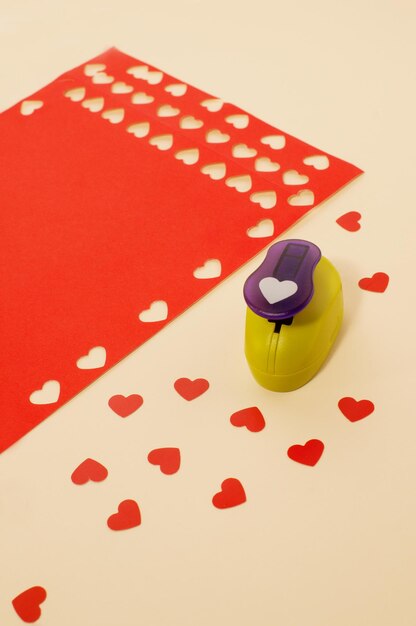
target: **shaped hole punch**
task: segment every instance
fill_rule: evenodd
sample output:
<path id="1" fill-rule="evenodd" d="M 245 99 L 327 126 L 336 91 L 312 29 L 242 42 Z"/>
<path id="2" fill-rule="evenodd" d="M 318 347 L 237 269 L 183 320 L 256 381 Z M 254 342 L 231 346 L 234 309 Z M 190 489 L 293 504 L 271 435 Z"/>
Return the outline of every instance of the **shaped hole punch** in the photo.
<path id="1" fill-rule="evenodd" d="M 104 64 L 87 64 L 84 68 L 84 74 L 89 77 L 95 76 L 94 75 L 99 72 L 103 72 L 106 68 L 106 65 Z"/>
<path id="2" fill-rule="evenodd" d="M 150 145 L 157 147 L 159 150 L 164 151 L 168 150 L 172 147 L 173 143 L 173 137 L 170 133 L 165 135 L 155 136 L 150 139 L 149 141 Z"/>
<path id="3" fill-rule="evenodd" d="M 183 83 L 177 83 L 175 84 L 168 85 L 165 87 L 165 91 L 169 93 L 173 96 L 176 97 L 180 97 L 184 95 L 186 93 L 187 89 L 187 85 Z"/>
<path id="4" fill-rule="evenodd" d="M 274 150 L 279 150 L 284 148 L 286 144 L 286 140 L 285 136 L 281 135 L 269 135 L 264 137 L 260 140 L 263 144 L 268 146 Z"/>
<path id="5" fill-rule="evenodd" d="M 248 191 L 251 189 L 252 183 L 251 177 L 248 175 L 237 176 L 231 177 L 226 179 L 225 184 L 229 187 L 236 189 L 238 192 L 243 193 Z"/>
<path id="6" fill-rule="evenodd" d="M 73 88 L 69 90 L 64 93 L 64 96 L 74 102 L 79 102 L 83 100 L 86 94 L 86 90 L 85 87 L 76 87 L 78 88 Z"/>
<path id="7" fill-rule="evenodd" d="M 215 98 L 214 99 L 210 98 L 212 99 L 207 99 L 201 102 L 200 105 L 205 108 L 210 112 L 217 112 L 221 110 L 224 104 L 223 100 Z"/>
<path id="8" fill-rule="evenodd" d="M 193 116 L 189 115 L 181 118 L 179 125 L 181 129 L 187 130 L 191 130 L 200 128 L 204 125 L 203 121 L 196 118 Z"/>
<path id="9" fill-rule="evenodd" d="M 255 167 L 256 171 L 261 172 L 274 172 L 279 170 L 281 166 L 277 163 L 272 161 L 270 158 L 266 157 L 260 157 L 255 160 Z"/>
<path id="10" fill-rule="evenodd" d="M 117 109 L 113 109 L 104 111 L 101 116 L 103 119 L 107 120 L 111 123 L 113 124 L 117 124 L 123 121 L 125 112 L 123 108 L 119 108 Z"/>
<path id="11" fill-rule="evenodd" d="M 100 346 L 97 346 L 89 350 L 88 354 L 81 357 L 77 360 L 76 364 L 79 369 L 97 369 L 101 368 L 105 365 L 106 359 L 106 351 L 104 347 Z"/>
<path id="12" fill-rule="evenodd" d="M 251 238 L 265 238 L 273 236 L 274 232 L 274 225 L 273 221 L 269 219 L 264 219 L 266 220 L 262 220 L 252 227 L 247 230 L 247 235 Z"/>
<path id="13" fill-rule="evenodd" d="M 234 114 L 226 117 L 225 120 L 228 123 L 234 126 L 234 128 L 239 129 L 244 129 L 248 127 L 249 121 L 249 116 L 246 114 Z"/>
<path id="14" fill-rule="evenodd" d="M 193 273 L 193 276 L 198 279 L 203 279 L 203 280 L 207 279 L 218 278 L 221 274 L 222 269 L 221 266 L 221 262 L 217 259 L 210 259 L 205 261 L 204 265 L 196 268 Z"/>
<path id="15" fill-rule="evenodd" d="M 313 155 L 305 158 L 302 162 L 306 165 L 311 166 L 318 170 L 324 170 L 328 168 L 330 164 L 328 157 L 325 155 Z"/>
<path id="16" fill-rule="evenodd" d="M 172 106 L 168 104 L 160 106 L 157 110 L 157 115 L 160 117 L 173 117 L 177 116 L 180 112 L 179 108 L 172 107 Z"/>
<path id="17" fill-rule="evenodd" d="M 253 157 L 257 155 L 257 150 L 253 148 L 248 147 L 246 144 L 238 144 L 232 147 L 232 155 L 236 158 L 249 158 Z"/>
<path id="18" fill-rule="evenodd" d="M 200 171 L 204 174 L 209 176 L 213 180 L 219 180 L 225 177 L 226 173 L 226 167 L 225 163 L 212 163 L 214 164 L 209 164 L 202 167 Z"/>
<path id="19" fill-rule="evenodd" d="M 24 101 L 23 101 L 20 107 L 20 113 L 24 116 L 29 116 L 33 114 L 33 113 L 43 107 L 43 101 L 39 100 L 26 100 Z"/>
<path id="20" fill-rule="evenodd" d="M 206 133 L 206 141 L 209 143 L 219 144 L 220 143 L 225 143 L 229 141 L 230 139 L 230 135 L 223 133 L 219 130 L 218 129 L 214 129 L 209 131 Z"/>
<path id="21" fill-rule="evenodd" d="M 92 82 L 95 84 L 109 84 L 113 82 L 114 82 L 114 77 L 108 75 L 104 72 L 97 72 L 99 73 L 95 73 L 92 77 Z"/>
<path id="22" fill-rule="evenodd" d="M 196 163 L 199 159 L 199 151 L 196 147 L 191 149 L 188 149 L 180 151 L 174 154 L 175 158 L 181 161 L 187 165 L 192 165 Z"/>
<path id="23" fill-rule="evenodd" d="M 309 181 L 309 177 L 301 174 L 295 170 L 288 170 L 283 173 L 283 181 L 285 185 L 301 185 L 305 184 Z"/>
<path id="24" fill-rule="evenodd" d="M 60 383 L 55 380 L 49 380 L 43 384 L 42 388 L 34 391 L 30 396 L 29 399 L 32 404 L 39 405 L 52 404 L 57 402 L 59 398 L 60 394 Z"/>
<path id="25" fill-rule="evenodd" d="M 154 85 L 158 84 L 162 81 L 163 77 L 163 72 L 156 70 L 150 70 L 147 65 L 142 65 L 138 66 L 135 66 L 128 69 L 127 73 L 135 77 L 135 78 L 144 80 L 150 84 Z"/>
<path id="26" fill-rule="evenodd" d="M 140 122 L 131 125 L 127 127 L 127 132 L 134 135 L 135 137 L 140 138 L 146 137 L 148 135 L 150 128 L 150 124 L 147 122 Z"/>
<path id="27" fill-rule="evenodd" d="M 310 190 L 306 189 L 300 191 L 296 194 L 289 197 L 287 202 L 292 206 L 310 206 L 314 204 L 314 193 Z"/>
<path id="28" fill-rule="evenodd" d="M 115 94 L 125 94 L 130 93 L 134 91 L 134 87 L 122 81 L 118 81 L 118 82 L 112 84 L 111 88 L 111 92 Z"/>
<path id="29" fill-rule="evenodd" d="M 99 97 L 97 98 L 93 98 L 84 100 L 81 104 L 82 107 L 94 113 L 102 110 L 104 106 L 104 99 L 103 97 Z"/>
<path id="30" fill-rule="evenodd" d="M 250 200 L 255 203 L 258 203 L 262 208 L 267 209 L 271 209 L 276 205 L 277 201 L 277 196 L 275 191 L 260 191 L 262 192 L 257 192 L 250 195 Z"/>
<path id="31" fill-rule="evenodd" d="M 131 98 L 131 102 L 134 104 L 141 105 L 150 103 L 154 101 L 154 97 L 144 92 L 138 92 L 133 94 Z"/>
<path id="32" fill-rule="evenodd" d="M 168 306 L 166 302 L 162 300 L 158 300 L 151 303 L 150 307 L 139 314 L 140 321 L 147 323 L 162 321 L 166 320 L 168 315 Z"/>

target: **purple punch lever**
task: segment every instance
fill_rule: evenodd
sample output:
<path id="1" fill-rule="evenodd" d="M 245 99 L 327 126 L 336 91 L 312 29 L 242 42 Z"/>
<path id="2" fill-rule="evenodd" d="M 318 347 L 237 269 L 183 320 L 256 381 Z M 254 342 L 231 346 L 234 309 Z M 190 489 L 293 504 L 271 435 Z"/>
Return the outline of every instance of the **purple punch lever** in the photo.
<path id="1" fill-rule="evenodd" d="M 292 317 L 304 309 L 314 294 L 313 279 L 314 270 L 321 257 L 321 250 L 314 244 L 305 240 L 292 239 L 278 242 L 270 247 L 264 260 L 258 269 L 249 276 L 244 285 L 244 298 L 249 308 L 258 315 L 271 321 L 276 321 Z"/>

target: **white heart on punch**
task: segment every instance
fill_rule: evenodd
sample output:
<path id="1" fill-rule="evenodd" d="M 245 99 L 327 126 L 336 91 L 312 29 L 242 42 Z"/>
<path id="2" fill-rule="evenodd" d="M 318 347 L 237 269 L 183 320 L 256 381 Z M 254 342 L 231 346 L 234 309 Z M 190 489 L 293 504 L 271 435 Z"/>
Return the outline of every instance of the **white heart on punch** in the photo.
<path id="1" fill-rule="evenodd" d="M 37 405 L 52 404 L 58 401 L 60 393 L 60 383 L 55 380 L 49 380 L 43 384 L 42 388 L 33 392 L 30 396 L 30 402 Z"/>
<path id="2" fill-rule="evenodd" d="M 275 304 L 286 299 L 295 294 L 298 290 L 298 285 L 294 281 L 288 280 L 280 281 L 276 278 L 270 276 L 262 279 L 259 283 L 259 287 L 262 294 L 269 304 Z"/>
<path id="3" fill-rule="evenodd" d="M 96 369 L 100 368 L 104 366 L 106 361 L 106 351 L 104 347 L 100 346 L 97 346 L 89 350 L 88 354 L 83 356 L 78 359 L 76 364 L 79 369 Z"/>

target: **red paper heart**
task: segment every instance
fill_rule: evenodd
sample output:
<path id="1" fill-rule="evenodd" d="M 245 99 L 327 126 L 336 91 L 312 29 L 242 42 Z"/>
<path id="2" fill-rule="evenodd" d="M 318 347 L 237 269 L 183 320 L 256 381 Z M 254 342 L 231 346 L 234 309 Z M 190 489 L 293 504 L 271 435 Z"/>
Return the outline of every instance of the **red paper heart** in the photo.
<path id="1" fill-rule="evenodd" d="M 245 491 L 240 481 L 235 478 L 228 478 L 223 481 L 221 485 L 221 491 L 215 494 L 212 499 L 213 504 L 216 508 L 223 509 L 238 506 L 246 501 L 246 496 Z"/>
<path id="2" fill-rule="evenodd" d="M 91 458 L 87 458 L 75 469 L 71 476 L 71 479 L 73 483 L 78 485 L 82 485 L 88 482 L 88 481 L 99 482 L 103 481 L 108 476 L 108 472 L 107 468 L 97 461 Z"/>
<path id="3" fill-rule="evenodd" d="M 365 399 L 358 401 L 351 397 L 345 397 L 340 399 L 338 403 L 338 407 L 347 419 L 352 422 L 358 421 L 370 415 L 374 410 L 374 404 L 369 400 Z"/>
<path id="4" fill-rule="evenodd" d="M 41 610 L 40 606 L 45 600 L 47 596 L 46 590 L 42 587 L 38 586 L 34 586 L 21 593 L 12 600 L 12 604 L 18 616 L 26 623 L 32 623 L 38 620 L 41 615 Z"/>
<path id="5" fill-rule="evenodd" d="M 109 528 L 116 531 L 129 529 L 141 525 L 141 515 L 139 507 L 136 501 L 132 500 L 123 500 L 118 507 L 118 512 L 110 516 L 107 521 L 107 524 Z"/>
<path id="6" fill-rule="evenodd" d="M 121 417 L 125 418 L 130 415 L 143 405 L 143 398 L 137 394 L 133 394 L 126 397 L 122 395 L 115 395 L 110 398 L 108 402 L 109 407 L 116 413 Z"/>
<path id="7" fill-rule="evenodd" d="M 265 421 L 263 416 L 260 410 L 256 407 L 248 407 L 250 408 L 243 409 L 236 412 L 231 415 L 230 420 L 231 424 L 237 427 L 241 427 L 245 426 L 249 431 L 254 432 L 259 432 L 264 429 L 265 425 Z"/>
<path id="8" fill-rule="evenodd" d="M 361 279 L 358 284 L 361 289 L 373 292 L 381 293 L 385 291 L 388 285 L 389 281 L 389 277 L 386 273 L 382 272 L 377 272 L 371 277 L 366 277 Z"/>
<path id="9" fill-rule="evenodd" d="M 155 465 L 159 465 L 161 472 L 165 474 L 170 475 L 175 473 L 179 470 L 181 457 L 180 456 L 180 450 L 177 448 L 159 448 L 151 451 L 148 455 L 148 460 L 151 464 Z"/>
<path id="10" fill-rule="evenodd" d="M 315 439 L 311 439 L 303 445 L 294 445 L 290 447 L 287 452 L 289 458 L 299 463 L 314 467 L 319 460 L 324 450 L 324 445 L 322 441 Z"/>
<path id="11" fill-rule="evenodd" d="M 175 390 L 186 400 L 190 401 L 196 398 L 204 393 L 209 387 L 209 383 L 206 379 L 200 378 L 193 380 L 186 378 L 180 378 L 175 381 L 174 386 Z"/>
<path id="12" fill-rule="evenodd" d="M 346 213 L 338 218 L 336 221 L 341 227 L 348 231 L 353 232 L 358 231 L 361 227 L 359 221 L 362 217 L 360 213 L 355 211 L 351 211 Z"/>

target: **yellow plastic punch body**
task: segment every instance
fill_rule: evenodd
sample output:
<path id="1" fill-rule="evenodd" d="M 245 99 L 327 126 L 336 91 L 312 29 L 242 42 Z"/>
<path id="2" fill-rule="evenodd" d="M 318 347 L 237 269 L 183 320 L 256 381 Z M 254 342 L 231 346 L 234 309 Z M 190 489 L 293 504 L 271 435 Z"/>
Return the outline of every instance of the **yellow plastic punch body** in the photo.
<path id="1" fill-rule="evenodd" d="M 273 245 L 269 250 L 263 263 L 247 280 L 244 287 L 244 296 L 247 303 L 245 343 L 245 354 L 253 376 L 260 385 L 272 391 L 291 391 L 303 386 L 316 374 L 326 359 L 337 336 L 342 322 L 343 312 L 342 286 L 339 274 L 329 260 L 324 258 L 316 245 L 302 240 L 286 240 Z"/>

